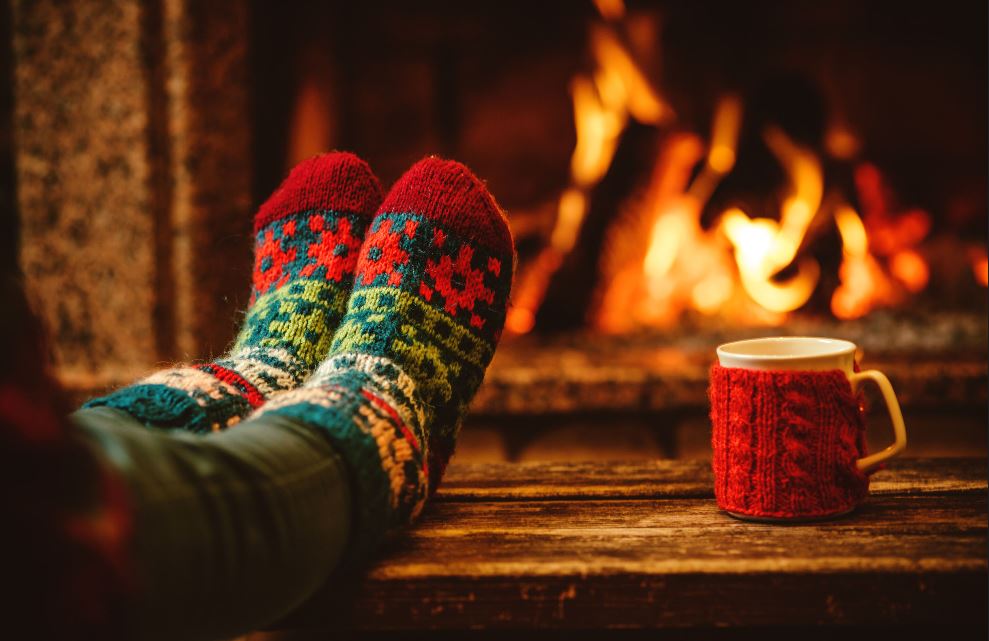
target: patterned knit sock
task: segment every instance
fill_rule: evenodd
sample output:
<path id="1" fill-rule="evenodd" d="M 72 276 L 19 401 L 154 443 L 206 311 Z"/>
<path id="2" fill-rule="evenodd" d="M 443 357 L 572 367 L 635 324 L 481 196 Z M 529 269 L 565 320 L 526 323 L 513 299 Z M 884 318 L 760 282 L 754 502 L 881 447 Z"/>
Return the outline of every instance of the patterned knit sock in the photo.
<path id="1" fill-rule="evenodd" d="M 362 240 L 382 194 L 379 182 L 364 161 L 349 153 L 335 152 L 311 158 L 297 166 L 258 211 L 254 223 L 256 246 L 251 301 L 242 330 L 229 354 L 207 364 L 182 366 L 161 371 L 130 386 L 88 402 L 85 407 L 107 406 L 123 410 L 152 427 L 179 427 L 198 432 L 216 430 L 232 425 L 262 404 L 271 393 L 297 387 L 326 356 L 334 333 L 345 309 Z"/>
<path id="2" fill-rule="evenodd" d="M 482 380 L 502 330 L 513 271 L 514 246 L 505 217 L 481 182 L 462 164 L 428 157 L 411 168 L 392 188 L 371 225 L 358 261 L 353 292 L 327 358 L 304 387 L 275 396 L 261 411 L 292 417 L 324 430 L 347 461 L 352 473 L 358 522 L 356 546 L 368 549 L 387 529 L 408 522 L 417 515 L 428 495 L 436 488 L 456 441 L 460 421 Z"/>

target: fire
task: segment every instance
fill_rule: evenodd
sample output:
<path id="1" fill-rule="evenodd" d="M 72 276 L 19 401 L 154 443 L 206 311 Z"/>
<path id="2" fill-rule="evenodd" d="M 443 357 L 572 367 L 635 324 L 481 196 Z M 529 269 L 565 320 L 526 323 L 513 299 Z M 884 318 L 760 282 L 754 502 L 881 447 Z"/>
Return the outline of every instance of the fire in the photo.
<path id="1" fill-rule="evenodd" d="M 894 254 L 890 259 L 890 273 L 898 280 L 912 293 L 920 292 L 925 288 L 929 280 L 929 270 L 926 262 L 917 251 L 910 249 L 904 249 Z"/>
<path id="2" fill-rule="evenodd" d="M 594 0 L 594 4 L 603 18 L 609 21 L 616 21 L 622 18 L 625 14 L 624 0 Z"/>
<path id="3" fill-rule="evenodd" d="M 730 94 L 720 99 L 714 113 L 711 140 L 705 165 L 700 174 L 690 186 L 689 191 L 692 197 L 701 202 L 706 202 L 721 179 L 733 169 L 736 158 L 736 149 L 742 115 L 742 103 L 738 96 Z"/>
<path id="4" fill-rule="evenodd" d="M 710 231 L 700 228 L 700 211 L 720 179 L 733 169 L 741 106 L 736 97 L 725 96 L 716 110 L 705 164 L 697 178 L 678 194 L 667 194 L 653 221 L 642 267 L 644 297 L 634 317 L 651 324 L 674 321 L 685 307 L 707 315 L 730 311 L 736 319 L 751 319 L 770 324 L 782 322 L 788 313 L 803 307 L 814 293 L 820 278 L 820 265 L 812 256 L 800 254 L 817 219 L 832 216 L 844 248 L 839 273 L 840 284 L 832 295 L 831 310 L 838 318 L 856 318 L 878 307 L 900 304 L 908 293 L 923 291 L 930 277 L 927 263 L 915 247 L 929 231 L 929 216 L 919 209 L 893 214 L 878 170 L 868 164 L 858 168 L 857 185 L 870 213 L 865 222 L 850 205 L 828 206 L 824 204 L 824 176 L 821 161 L 813 151 L 796 143 L 779 128 L 769 127 L 763 134 L 764 141 L 785 171 L 788 185 L 777 218 L 751 216 L 738 207 L 725 210 Z M 624 293 L 627 302 L 635 300 L 636 287 L 625 282 L 609 289 L 601 325 L 609 329 L 619 314 L 608 312 L 607 305 L 616 303 L 616 290 Z M 738 305 L 739 290 L 755 307 Z M 791 274 L 786 279 L 779 279 L 784 269 Z"/>
<path id="5" fill-rule="evenodd" d="M 857 211 L 846 205 L 838 208 L 835 214 L 835 222 L 843 242 L 843 259 L 839 272 L 841 284 L 832 295 L 831 308 L 836 317 L 846 319 L 861 317 L 880 302 L 890 302 L 895 300 L 895 291 L 876 260 L 869 252 L 869 244 L 866 229 Z"/>
<path id="6" fill-rule="evenodd" d="M 793 262 L 806 234 L 810 223 L 820 207 L 823 191 L 823 175 L 819 161 L 813 153 L 796 144 L 780 129 L 771 126 L 764 134 L 765 142 L 787 172 L 789 191 L 782 205 L 779 222 L 768 218 L 751 218 L 738 208 L 727 210 L 722 217 L 724 231 L 733 245 L 741 283 L 750 297 L 767 310 L 775 312 L 787 312 L 802 306 L 811 296 L 818 280 L 819 266 L 812 258 L 805 258 L 798 262 L 796 275 L 784 283 L 776 282 L 775 275 Z"/>
<path id="7" fill-rule="evenodd" d="M 672 113 L 641 71 L 629 51 L 611 27 L 599 24 L 592 27 L 590 47 L 595 63 L 593 72 L 578 74 L 571 83 L 576 134 L 576 143 L 571 157 L 570 185 L 561 195 L 558 206 L 556 222 L 548 245 L 537 257 L 525 277 L 517 284 L 515 301 L 506 318 L 506 328 L 510 333 L 522 334 L 532 330 L 536 312 L 544 297 L 547 286 L 568 252 L 574 247 L 587 212 L 589 191 L 604 177 L 611 163 L 621 136 L 631 118 L 641 123 L 659 125 Z M 624 4 L 619 0 L 600 0 L 597 4 L 602 16 L 609 20 L 616 20 L 624 16 Z"/>
<path id="8" fill-rule="evenodd" d="M 750 297 L 765 309 L 775 312 L 788 312 L 801 306 L 811 297 L 819 275 L 819 267 L 813 259 L 807 258 L 799 262 L 797 274 L 785 283 L 776 283 L 773 275 L 790 263 L 782 259 L 794 256 L 801 237 L 795 243 L 786 234 L 787 226 L 766 218 L 751 219 L 738 208 L 725 211 L 722 220 L 725 232 L 733 246 L 741 283 Z M 803 207 L 791 207 L 788 211 L 801 211 Z"/>
<path id="9" fill-rule="evenodd" d="M 626 125 L 627 115 L 622 104 L 604 100 L 598 92 L 601 87 L 607 88 L 613 80 L 619 83 L 611 88 L 617 92 L 621 86 L 620 81 L 616 76 L 606 74 L 598 77 L 597 84 L 588 77 L 579 76 L 572 81 L 572 89 L 576 135 L 576 144 L 571 159 L 571 177 L 574 185 L 581 188 L 589 188 L 598 182 L 605 174 L 613 156 L 620 136 Z"/>
<path id="10" fill-rule="evenodd" d="M 831 158 L 854 167 L 855 194 L 861 213 L 846 203 L 853 194 L 825 193 L 825 168 L 816 150 L 796 142 L 781 127 L 769 126 L 761 133 L 763 141 L 784 172 L 786 180 L 778 211 L 744 211 L 739 207 L 728 208 L 708 227 L 702 226 L 702 215 L 720 182 L 735 169 L 743 114 L 742 99 L 730 93 L 721 97 L 715 109 L 708 144 L 694 133 L 668 131 L 656 161 L 650 186 L 633 213 L 622 212 L 624 224 L 613 229 L 601 264 L 607 277 L 594 318 L 599 329 L 617 332 L 640 324 L 661 325 L 676 322 L 685 310 L 705 315 L 729 315 L 736 321 L 778 325 L 810 301 L 821 282 L 821 265 L 811 253 L 821 232 L 836 228 L 842 245 L 839 282 L 831 296 L 831 312 L 842 320 L 859 317 L 878 307 L 896 305 L 926 288 L 931 275 L 919 246 L 931 229 L 930 215 L 921 209 L 898 209 L 878 167 L 857 161 L 863 145 L 844 121 L 831 123 L 822 145 Z M 604 21 L 592 26 L 589 45 L 594 67 L 571 80 L 576 137 L 570 165 L 570 182 L 559 198 L 556 220 L 549 241 L 517 285 L 515 301 L 505 324 L 511 333 L 530 332 L 549 282 L 578 242 L 590 202 L 589 194 L 607 174 L 629 121 L 660 126 L 668 123 L 674 114 L 642 73 L 615 23 L 626 20 L 623 0 L 594 0 Z M 971 259 L 977 280 L 987 287 L 985 249 Z"/>

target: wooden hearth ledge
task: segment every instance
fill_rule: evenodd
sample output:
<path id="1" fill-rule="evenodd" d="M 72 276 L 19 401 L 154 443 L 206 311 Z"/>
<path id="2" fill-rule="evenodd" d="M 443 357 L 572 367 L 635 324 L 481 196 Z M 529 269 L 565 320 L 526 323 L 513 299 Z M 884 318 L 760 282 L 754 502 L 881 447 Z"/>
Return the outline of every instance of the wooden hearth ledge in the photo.
<path id="1" fill-rule="evenodd" d="M 980 459 L 898 460 L 874 477 L 870 499 L 852 515 L 832 522 L 783 526 L 740 522 L 719 511 L 713 499 L 711 471 L 707 462 L 668 461 L 628 464 L 588 463 L 451 465 L 441 490 L 416 526 L 391 543 L 350 595 L 322 595 L 286 624 L 288 628 L 348 625 L 363 630 L 502 628 L 568 629 L 828 625 L 853 626 L 951 625 L 979 631 L 987 616 L 987 461 Z"/>

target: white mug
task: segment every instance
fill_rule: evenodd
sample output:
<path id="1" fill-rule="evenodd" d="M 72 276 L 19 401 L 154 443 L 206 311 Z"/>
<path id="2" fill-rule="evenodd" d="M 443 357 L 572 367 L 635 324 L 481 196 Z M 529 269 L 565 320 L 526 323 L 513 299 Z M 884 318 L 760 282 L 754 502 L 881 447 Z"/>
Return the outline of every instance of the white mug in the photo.
<path id="1" fill-rule="evenodd" d="M 863 472 L 870 471 L 882 462 L 900 454 L 905 449 L 907 442 L 906 430 L 900 407 L 891 384 L 886 376 L 878 370 L 854 371 L 856 347 L 854 343 L 840 339 L 809 337 L 772 337 L 737 341 L 722 345 L 717 348 L 718 363 L 723 367 L 770 371 L 778 370 L 802 371 L 840 370 L 846 375 L 854 393 L 862 381 L 871 380 L 877 384 L 881 392 L 891 418 L 895 439 L 894 443 L 881 451 L 857 460 L 857 468 Z"/>

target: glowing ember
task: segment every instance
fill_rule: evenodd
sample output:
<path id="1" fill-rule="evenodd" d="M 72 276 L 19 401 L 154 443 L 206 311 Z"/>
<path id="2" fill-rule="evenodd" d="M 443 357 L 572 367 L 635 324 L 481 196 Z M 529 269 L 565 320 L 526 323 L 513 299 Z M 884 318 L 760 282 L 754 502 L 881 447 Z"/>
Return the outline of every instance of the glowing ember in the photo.
<path id="1" fill-rule="evenodd" d="M 987 258 L 987 251 L 985 247 L 976 247 L 971 252 L 972 268 L 976 280 L 982 287 L 989 287 L 989 258 Z"/>

